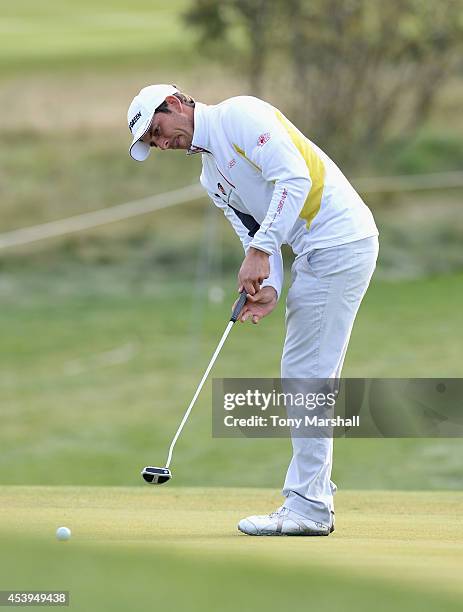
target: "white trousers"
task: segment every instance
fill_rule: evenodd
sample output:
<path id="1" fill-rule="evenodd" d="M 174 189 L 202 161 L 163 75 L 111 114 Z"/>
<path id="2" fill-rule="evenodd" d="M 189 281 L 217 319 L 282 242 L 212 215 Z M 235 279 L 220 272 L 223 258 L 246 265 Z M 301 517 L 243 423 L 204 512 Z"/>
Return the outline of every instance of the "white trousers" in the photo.
<path id="1" fill-rule="evenodd" d="M 287 296 L 286 313 L 286 335 L 281 366 L 281 378 L 336 378 L 340 376 L 355 317 L 374 271 L 378 254 L 378 238 L 375 236 L 346 244 L 314 250 L 296 259 L 292 268 L 292 283 Z M 331 519 L 330 513 L 334 510 L 333 497 L 336 487 L 331 480 L 333 445 L 333 438 L 312 438 L 292 437 L 293 456 L 288 469 L 284 486 L 285 506 L 302 515 L 329 526 Z"/>

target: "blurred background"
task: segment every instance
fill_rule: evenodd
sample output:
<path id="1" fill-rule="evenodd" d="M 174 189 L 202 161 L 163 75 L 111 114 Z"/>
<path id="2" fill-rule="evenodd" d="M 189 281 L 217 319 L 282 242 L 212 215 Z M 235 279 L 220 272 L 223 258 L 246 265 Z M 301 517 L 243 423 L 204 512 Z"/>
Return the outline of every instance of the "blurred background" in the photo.
<path id="1" fill-rule="evenodd" d="M 138 470 L 147 463 L 163 463 L 170 440 L 222 332 L 236 293 L 236 274 L 242 258 L 242 249 L 228 223 L 196 189 L 201 161 L 170 150 L 140 165 L 129 158 L 126 113 L 129 102 L 143 85 L 159 82 L 174 83 L 198 100 L 212 104 L 236 94 L 256 94 L 274 103 L 339 164 L 373 211 L 381 233 L 381 253 L 374 281 L 361 309 L 345 364 L 344 376 L 403 377 L 461 376 L 463 336 L 461 317 L 463 302 L 463 160 L 462 1 L 380 0 L 222 0 L 119 1 L 19 0 L 0 8 L 0 132 L 0 221 L 1 371 L 0 483 L 10 484 L 141 485 Z M 400 440 L 337 440 L 334 478 L 341 488 L 460 489 L 463 451 L 458 440 Z M 289 457 L 288 440 L 228 440 L 211 438 L 211 385 L 209 381 L 179 443 L 175 460 L 176 484 L 280 487 Z M 283 299 L 275 313 L 258 326 L 243 325 L 234 330 L 215 368 L 214 377 L 277 377 L 284 330 Z M 188 190 L 166 202 L 151 197 L 187 186 Z M 79 216 L 109 208 L 109 219 Z M 152 212 L 137 214 L 137 202 L 142 198 Z M 286 266 L 291 267 L 291 253 L 285 252 Z M 88 229 L 75 231 L 80 222 Z"/>
<path id="2" fill-rule="evenodd" d="M 81 2 L 21 0 L 10 6 L 2 5 L 0 17 L 1 190 L 0 287 L 2 305 L 0 471 L 1 483 L 76 484 L 138 484 L 138 467 L 151 462 L 162 463 L 168 443 L 219 338 L 236 290 L 236 274 L 242 258 L 241 246 L 220 212 L 192 188 L 182 202 L 157 210 L 158 200 L 148 200 L 154 212 L 137 215 L 137 200 L 197 184 L 201 161 L 170 150 L 141 165 L 129 159 L 126 109 L 133 96 L 147 83 L 172 82 L 206 104 L 239 94 L 256 94 L 274 103 L 339 164 L 373 209 L 381 234 L 381 253 L 375 279 L 362 307 L 344 368 L 345 376 L 461 376 L 463 272 L 463 173 L 462 64 L 463 2 L 447 0 L 436 6 L 421 1 L 321 1 L 173 0 L 168 3 Z M 359 488 L 460 488 L 462 447 L 457 441 L 434 440 L 337 440 L 335 476 L 341 486 Z M 179 444 L 176 459 L 178 467 L 194 462 L 195 472 L 178 469 L 178 484 L 212 484 L 280 487 L 290 447 L 282 440 L 211 440 L 210 387 L 209 383 Z M 275 313 L 258 327 L 244 326 L 234 331 L 216 367 L 215 377 L 277 376 L 284 331 L 284 299 Z M 75 231 L 73 216 L 108 209 L 130 202 L 126 219 L 99 224 L 90 216 L 86 231 Z M 64 220 L 54 231 L 48 225 L 22 234 L 14 231 Z M 288 270 L 292 254 L 285 252 Z"/>

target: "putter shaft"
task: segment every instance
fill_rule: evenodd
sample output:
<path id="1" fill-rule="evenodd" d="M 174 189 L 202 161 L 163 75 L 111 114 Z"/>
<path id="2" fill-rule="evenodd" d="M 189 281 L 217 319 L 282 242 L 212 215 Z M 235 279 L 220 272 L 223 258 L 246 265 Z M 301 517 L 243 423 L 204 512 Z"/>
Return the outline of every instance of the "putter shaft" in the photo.
<path id="1" fill-rule="evenodd" d="M 221 339 L 201 380 L 189 406 L 185 413 L 183 418 L 171 443 L 169 450 L 166 464 L 166 468 L 169 468 L 171 462 L 173 450 L 180 434 L 186 422 L 200 392 L 219 354 L 222 347 L 225 342 L 236 319 L 232 318 L 229 322 Z"/>

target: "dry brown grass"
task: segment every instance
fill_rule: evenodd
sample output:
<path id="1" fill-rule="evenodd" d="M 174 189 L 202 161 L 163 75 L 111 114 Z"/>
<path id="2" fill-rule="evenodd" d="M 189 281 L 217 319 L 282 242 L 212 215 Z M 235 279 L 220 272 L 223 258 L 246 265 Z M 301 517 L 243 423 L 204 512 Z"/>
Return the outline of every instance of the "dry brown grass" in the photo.
<path id="1" fill-rule="evenodd" d="M 32 130 L 42 132 L 61 130 L 100 129 L 118 129 L 122 126 L 125 132 L 126 110 L 130 101 L 140 88 L 150 83 L 163 82 L 173 82 L 197 99 L 209 103 L 215 103 L 233 95 L 249 93 L 246 82 L 237 78 L 231 78 L 218 68 L 210 67 L 205 70 L 200 69 L 187 73 L 167 71 L 154 66 L 152 70 L 124 71 L 119 74 L 113 70 L 108 73 L 78 73 L 67 76 L 62 74 L 45 74 L 9 78 L 0 82 L 0 107 L 8 110 L 0 115 L 0 131 L 9 130 Z"/>

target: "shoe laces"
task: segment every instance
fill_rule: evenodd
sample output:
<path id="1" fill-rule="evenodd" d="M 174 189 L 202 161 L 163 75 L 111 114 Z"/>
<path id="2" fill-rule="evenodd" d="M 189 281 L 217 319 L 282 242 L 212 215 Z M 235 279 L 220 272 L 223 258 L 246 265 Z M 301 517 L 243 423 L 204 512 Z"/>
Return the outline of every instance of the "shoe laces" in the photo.
<path id="1" fill-rule="evenodd" d="M 282 506 L 273 512 L 269 514 L 269 518 L 277 518 L 281 515 L 286 513 L 288 509 L 283 506 Z"/>

